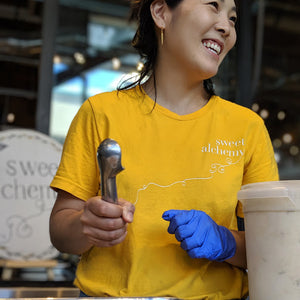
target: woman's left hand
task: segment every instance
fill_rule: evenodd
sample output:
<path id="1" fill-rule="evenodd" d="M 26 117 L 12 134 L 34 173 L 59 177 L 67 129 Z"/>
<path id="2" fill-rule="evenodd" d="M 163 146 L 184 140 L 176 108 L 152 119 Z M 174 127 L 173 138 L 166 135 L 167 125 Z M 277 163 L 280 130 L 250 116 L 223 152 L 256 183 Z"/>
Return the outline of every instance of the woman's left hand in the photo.
<path id="1" fill-rule="evenodd" d="M 181 247 L 186 250 L 189 256 L 193 258 L 204 258 L 217 261 L 224 261 L 234 256 L 236 252 L 236 241 L 230 230 L 223 226 L 216 224 L 212 218 L 202 211 L 192 210 L 169 210 L 163 213 L 163 219 L 170 222 L 168 229 L 169 234 L 175 234 L 176 239 L 181 243 Z"/>

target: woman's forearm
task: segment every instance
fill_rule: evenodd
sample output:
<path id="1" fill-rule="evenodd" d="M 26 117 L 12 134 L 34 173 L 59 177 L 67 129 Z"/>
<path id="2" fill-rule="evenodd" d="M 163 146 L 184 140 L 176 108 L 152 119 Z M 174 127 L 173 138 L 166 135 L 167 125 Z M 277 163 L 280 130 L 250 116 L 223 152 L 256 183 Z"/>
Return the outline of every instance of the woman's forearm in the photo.
<path id="1" fill-rule="evenodd" d="M 90 249 L 92 245 L 88 240 L 88 239 L 83 233 L 82 228 L 82 224 L 80 221 L 80 217 L 83 211 L 83 210 L 79 211 L 72 209 L 64 209 L 52 213 L 50 220 L 50 235 L 52 244 L 61 252 L 66 253 L 75 254 L 79 255 Z"/>
<path id="2" fill-rule="evenodd" d="M 233 235 L 236 241 L 236 252 L 234 256 L 226 261 L 227 262 L 235 266 L 247 269 L 246 251 L 245 240 L 245 232 L 243 231 L 234 231 L 232 230 L 231 232 Z"/>

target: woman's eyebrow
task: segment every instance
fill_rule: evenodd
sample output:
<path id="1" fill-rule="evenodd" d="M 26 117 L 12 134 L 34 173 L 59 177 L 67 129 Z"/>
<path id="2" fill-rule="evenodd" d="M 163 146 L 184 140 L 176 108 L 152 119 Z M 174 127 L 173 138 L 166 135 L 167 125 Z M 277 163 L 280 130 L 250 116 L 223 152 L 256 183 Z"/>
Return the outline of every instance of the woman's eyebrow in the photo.
<path id="1" fill-rule="evenodd" d="M 233 6 L 231 9 L 231 11 L 237 12 L 237 10 L 236 6 Z M 224 0 L 219 0 L 223 3 L 226 1 Z"/>

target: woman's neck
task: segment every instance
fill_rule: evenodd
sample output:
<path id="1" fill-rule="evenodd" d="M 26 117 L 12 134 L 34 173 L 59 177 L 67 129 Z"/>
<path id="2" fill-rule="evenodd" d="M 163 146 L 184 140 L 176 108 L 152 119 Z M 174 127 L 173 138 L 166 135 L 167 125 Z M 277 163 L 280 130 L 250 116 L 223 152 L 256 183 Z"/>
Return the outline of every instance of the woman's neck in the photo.
<path id="1" fill-rule="evenodd" d="M 177 72 L 163 71 L 156 69 L 155 74 L 155 80 L 156 84 L 154 84 L 154 76 L 152 75 L 149 79 L 143 86 L 144 89 L 147 94 L 160 105 L 180 115 L 184 115 L 192 113 L 200 109 L 205 106 L 208 101 L 210 96 L 206 91 L 203 86 L 203 81 L 192 81 L 183 74 Z M 155 85 L 156 87 L 156 94 L 155 91 Z"/>

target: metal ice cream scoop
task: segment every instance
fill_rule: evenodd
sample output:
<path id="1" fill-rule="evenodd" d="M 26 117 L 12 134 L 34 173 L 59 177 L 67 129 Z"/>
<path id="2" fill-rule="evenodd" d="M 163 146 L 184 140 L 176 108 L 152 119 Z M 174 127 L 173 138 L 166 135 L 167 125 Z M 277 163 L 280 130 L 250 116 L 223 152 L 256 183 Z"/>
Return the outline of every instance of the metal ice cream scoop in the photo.
<path id="1" fill-rule="evenodd" d="M 116 179 L 116 175 L 124 169 L 121 164 L 121 149 L 118 143 L 111 139 L 106 139 L 101 142 L 98 148 L 97 153 L 97 157 L 100 171 L 101 183 L 101 191 L 102 199 L 108 202 L 115 203 L 117 204 L 118 200 L 117 194 Z"/>

